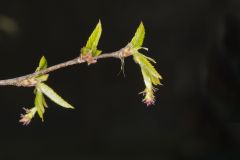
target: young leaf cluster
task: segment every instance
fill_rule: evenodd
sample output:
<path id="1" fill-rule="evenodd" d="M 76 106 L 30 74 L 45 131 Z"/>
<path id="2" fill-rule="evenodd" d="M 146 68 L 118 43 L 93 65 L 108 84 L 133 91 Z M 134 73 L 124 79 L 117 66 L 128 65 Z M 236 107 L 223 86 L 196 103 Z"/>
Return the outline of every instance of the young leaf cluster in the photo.
<path id="1" fill-rule="evenodd" d="M 155 88 L 154 89 L 153 85 L 159 85 L 161 84 L 160 80 L 162 79 L 161 75 L 158 73 L 151 63 L 156 63 L 156 61 L 154 59 L 150 58 L 139 52 L 140 49 L 144 49 L 147 50 L 146 48 L 142 47 L 144 41 L 145 35 L 145 29 L 143 24 L 142 21 L 130 43 L 131 47 L 132 47 L 133 57 L 134 61 L 140 66 L 144 82 L 146 87 L 142 93 L 145 95 L 143 102 L 147 104 L 147 106 L 151 105 L 155 103 L 155 98 L 154 94 Z"/>
<path id="2" fill-rule="evenodd" d="M 89 38 L 86 44 L 86 46 L 84 46 L 81 50 L 81 58 L 87 61 L 89 65 L 90 64 L 95 63 L 97 62 L 92 58 L 95 57 L 101 54 L 102 52 L 102 51 L 97 49 L 98 44 L 102 33 L 102 25 L 100 20 L 92 33 Z"/>
<path id="3" fill-rule="evenodd" d="M 44 83 L 44 82 L 48 80 L 49 75 L 47 74 L 39 76 L 37 76 L 35 77 L 38 82 L 35 87 L 34 92 L 35 96 L 34 107 L 30 109 L 23 109 L 26 111 L 26 115 L 21 115 L 20 123 L 21 121 L 24 125 L 28 125 L 37 112 L 40 118 L 44 121 L 44 116 L 45 110 L 48 106 L 47 104 L 44 96 L 48 97 L 51 100 L 60 106 L 64 107 L 65 108 L 69 108 L 73 109 L 75 108 L 71 105 L 55 92 L 54 90 Z M 36 72 L 44 69 L 47 68 L 47 61 L 45 57 L 43 56 L 40 61 L 39 64 L 38 68 L 37 66 Z"/>

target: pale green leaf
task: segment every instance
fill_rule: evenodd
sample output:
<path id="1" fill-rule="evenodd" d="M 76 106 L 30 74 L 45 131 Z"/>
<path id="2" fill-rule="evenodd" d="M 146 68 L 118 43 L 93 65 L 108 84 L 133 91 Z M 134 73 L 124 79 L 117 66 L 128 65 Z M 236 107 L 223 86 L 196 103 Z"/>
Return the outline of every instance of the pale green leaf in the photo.
<path id="1" fill-rule="evenodd" d="M 100 50 L 96 50 L 93 55 L 93 57 L 95 57 L 101 54 L 103 52 Z"/>
<path id="2" fill-rule="evenodd" d="M 38 88 L 50 99 L 57 104 L 65 108 L 69 108 L 74 109 L 74 107 L 67 102 L 61 97 L 51 88 L 45 84 L 43 83 L 39 83 L 38 85 L 37 83 L 37 88 Z"/>
<path id="3" fill-rule="evenodd" d="M 42 100 L 43 104 L 46 109 L 48 106 L 46 102 L 45 97 L 43 95 Z"/>
<path id="4" fill-rule="evenodd" d="M 36 94 L 37 90 L 35 86 L 35 88 L 33 92 L 36 96 Z"/>
<path id="5" fill-rule="evenodd" d="M 41 70 L 46 69 L 48 65 L 47 62 L 46 58 L 43 56 L 42 57 L 40 60 L 38 68 L 37 67 L 36 72 L 40 71 Z M 36 78 L 42 82 L 45 81 L 47 81 L 49 76 L 47 73 L 46 75 L 36 76 Z"/>
<path id="6" fill-rule="evenodd" d="M 151 75 L 152 82 L 156 85 L 156 84 L 160 84 L 159 78 L 160 79 L 162 79 L 161 75 L 160 75 L 148 60 L 143 54 L 139 53 L 135 53 L 134 55 L 133 53 L 133 57 L 135 61 L 135 62 L 139 64 L 141 68 L 144 68 L 149 74 L 150 75 Z"/>
<path id="7" fill-rule="evenodd" d="M 42 57 L 40 60 L 38 68 L 37 67 L 36 71 L 39 71 L 47 68 L 47 64 L 48 66 L 46 58 L 43 56 Z"/>
<path id="8" fill-rule="evenodd" d="M 152 58 L 142 54 L 142 56 L 143 56 L 150 61 L 154 63 L 156 63 L 156 61 Z"/>
<path id="9" fill-rule="evenodd" d="M 102 30 L 101 22 L 99 20 L 99 22 L 90 36 L 87 42 L 86 47 L 90 49 L 96 48 L 98 44 L 99 40 L 101 36 Z"/>
<path id="10" fill-rule="evenodd" d="M 142 71 L 143 78 L 146 88 L 152 88 L 152 83 L 151 76 L 147 70 L 143 68 L 141 68 L 141 73 Z"/>
<path id="11" fill-rule="evenodd" d="M 97 48 L 102 32 L 102 28 L 101 21 L 99 21 L 99 22 L 90 36 L 87 42 L 85 47 L 81 50 L 82 54 L 84 55 L 90 52 L 91 52 L 93 56 L 99 55 L 101 52 L 98 51 Z"/>
<path id="12" fill-rule="evenodd" d="M 158 85 L 161 84 L 160 80 L 161 78 L 155 76 L 149 72 L 149 70 L 143 67 L 141 68 L 144 70 L 151 80 L 151 81 L 154 85 Z"/>
<path id="13" fill-rule="evenodd" d="M 89 54 L 87 53 L 91 52 L 91 49 L 84 47 L 82 48 L 81 49 L 81 53 L 84 55 Z"/>
<path id="14" fill-rule="evenodd" d="M 145 29 L 143 23 L 141 22 L 135 34 L 130 43 L 133 48 L 140 49 L 142 46 L 144 40 L 145 34 Z"/>
<path id="15" fill-rule="evenodd" d="M 43 102 L 43 98 L 44 98 L 42 93 L 41 92 L 37 90 L 36 93 L 35 102 L 35 106 L 39 115 L 43 122 L 43 115 L 45 111 Z"/>

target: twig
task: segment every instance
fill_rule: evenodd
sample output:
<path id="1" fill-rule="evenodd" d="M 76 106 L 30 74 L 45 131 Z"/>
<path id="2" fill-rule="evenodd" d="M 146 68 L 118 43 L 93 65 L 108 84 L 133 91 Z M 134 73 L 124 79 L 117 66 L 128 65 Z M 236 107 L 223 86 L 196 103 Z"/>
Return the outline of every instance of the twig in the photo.
<path id="1" fill-rule="evenodd" d="M 21 87 L 30 87 L 35 86 L 38 82 L 36 78 L 35 77 L 50 73 L 51 72 L 74 65 L 84 63 L 88 61 L 87 59 L 82 59 L 81 56 L 74 59 L 58 64 L 47 68 L 40 71 L 29 74 L 22 76 L 10 79 L 2 80 L 0 80 L 0 86 L 9 86 L 9 85 Z M 122 59 L 131 55 L 132 55 L 131 50 L 131 48 L 128 44 L 127 46 L 117 51 L 109 53 L 102 54 L 93 58 L 93 60 L 95 60 L 107 58 L 115 58 Z"/>

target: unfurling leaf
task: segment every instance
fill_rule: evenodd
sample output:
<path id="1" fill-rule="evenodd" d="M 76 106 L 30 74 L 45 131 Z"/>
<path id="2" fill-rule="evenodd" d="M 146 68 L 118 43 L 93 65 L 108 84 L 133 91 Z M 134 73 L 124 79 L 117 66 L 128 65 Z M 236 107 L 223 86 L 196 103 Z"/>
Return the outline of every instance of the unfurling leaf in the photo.
<path id="1" fill-rule="evenodd" d="M 45 97 L 43 95 L 42 100 L 43 106 L 46 108 L 48 108 L 48 106 L 46 102 Z"/>
<path id="2" fill-rule="evenodd" d="M 65 108 L 69 108 L 74 109 L 74 107 L 67 102 L 61 97 L 51 88 L 45 84 L 43 83 L 39 83 L 38 85 L 37 83 L 37 88 L 39 88 L 42 92 L 43 93 L 50 99 L 57 104 Z"/>
<path id="3" fill-rule="evenodd" d="M 137 49 L 137 50 L 141 48 L 144 40 L 145 34 L 145 29 L 143 23 L 141 22 L 135 34 L 130 43 L 133 48 Z"/>
<path id="4" fill-rule="evenodd" d="M 91 53 L 93 57 L 97 56 L 102 53 L 101 52 L 101 51 L 96 49 L 98 48 L 97 47 L 101 36 L 102 31 L 102 27 L 101 22 L 100 20 L 99 22 L 90 36 L 86 44 L 86 46 L 81 49 L 81 52 L 83 56 L 89 53 Z"/>
<path id="5" fill-rule="evenodd" d="M 37 67 L 36 72 L 40 71 L 47 68 L 48 65 L 47 62 L 46 58 L 43 56 L 42 57 L 40 60 L 38 68 Z M 48 74 L 44 74 L 46 75 L 37 76 L 36 78 L 42 82 L 47 81 L 49 76 Z"/>
<path id="6" fill-rule="evenodd" d="M 134 61 L 140 65 L 141 70 L 143 77 L 144 82 L 146 87 L 144 91 L 142 92 L 145 96 L 145 98 L 143 100 L 148 106 L 154 104 L 155 100 L 154 91 L 155 90 L 153 86 L 154 85 L 159 85 L 161 84 L 160 80 L 162 79 L 161 75 L 159 74 L 149 61 L 156 62 L 151 58 L 146 56 L 138 52 L 137 52 L 133 54 Z"/>
<path id="7" fill-rule="evenodd" d="M 144 55 L 140 53 L 135 53 L 133 56 L 134 59 L 136 63 L 138 63 L 142 69 L 143 68 L 146 72 L 150 73 L 148 74 L 151 78 L 152 81 L 154 85 L 159 85 L 160 83 L 160 79 L 162 79 L 161 75 L 159 74 L 149 61 L 148 62 L 149 57 L 147 57 Z M 152 58 L 151 61 L 154 61 L 155 62 Z"/>
<path id="8" fill-rule="evenodd" d="M 40 60 L 38 68 L 37 67 L 36 71 L 39 71 L 47 68 L 47 64 L 48 66 L 46 58 L 43 56 L 42 57 Z"/>
<path id="9" fill-rule="evenodd" d="M 156 61 L 154 59 L 143 54 L 141 55 L 146 58 L 148 60 L 154 63 L 156 63 Z"/>
<path id="10" fill-rule="evenodd" d="M 36 93 L 35 102 L 35 106 L 37 110 L 38 114 L 42 120 L 43 121 L 44 121 L 43 117 L 44 111 L 45 113 L 45 109 L 44 106 L 45 108 L 44 104 L 45 106 L 44 102 L 44 98 L 42 92 L 37 90 Z"/>
<path id="11" fill-rule="evenodd" d="M 90 49 L 95 48 L 97 47 L 100 37 L 101 37 L 102 29 L 101 21 L 100 20 L 94 30 L 90 36 L 86 45 L 86 47 Z"/>
<path id="12" fill-rule="evenodd" d="M 145 96 L 145 99 L 144 97 L 143 102 L 147 104 L 148 106 L 154 104 L 155 100 L 154 92 L 155 90 L 153 86 L 154 85 L 159 85 L 161 84 L 160 80 L 162 79 L 161 75 L 158 73 L 151 63 L 151 62 L 155 63 L 157 62 L 153 59 L 138 52 L 138 50 L 142 49 L 149 50 L 146 48 L 142 47 L 145 36 L 145 29 L 143 23 L 141 22 L 135 34 L 130 43 L 131 51 L 132 52 L 134 61 L 140 66 L 143 77 L 144 82 L 146 87 L 144 91 L 142 92 Z"/>
<path id="13" fill-rule="evenodd" d="M 93 57 L 95 57 L 101 54 L 103 52 L 101 50 L 97 50 L 93 53 Z"/>

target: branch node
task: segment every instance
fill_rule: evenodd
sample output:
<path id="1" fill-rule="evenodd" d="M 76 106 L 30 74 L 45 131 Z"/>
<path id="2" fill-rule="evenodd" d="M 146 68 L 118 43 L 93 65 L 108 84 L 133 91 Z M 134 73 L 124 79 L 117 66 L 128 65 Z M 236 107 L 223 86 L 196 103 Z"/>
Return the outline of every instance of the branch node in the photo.
<path id="1" fill-rule="evenodd" d="M 132 55 L 133 55 L 132 48 L 131 44 L 128 44 L 128 45 L 120 50 L 119 57 L 120 59 L 128 57 Z"/>
<path id="2" fill-rule="evenodd" d="M 16 83 L 16 86 L 19 87 L 33 87 L 37 85 L 40 81 L 34 77 L 26 79 L 25 79 Z"/>
<path id="3" fill-rule="evenodd" d="M 79 63 L 87 62 L 89 66 L 90 65 L 93 64 L 97 62 L 97 60 L 93 57 L 91 52 L 87 53 L 86 55 L 82 55 L 81 53 L 79 60 L 78 59 Z"/>

